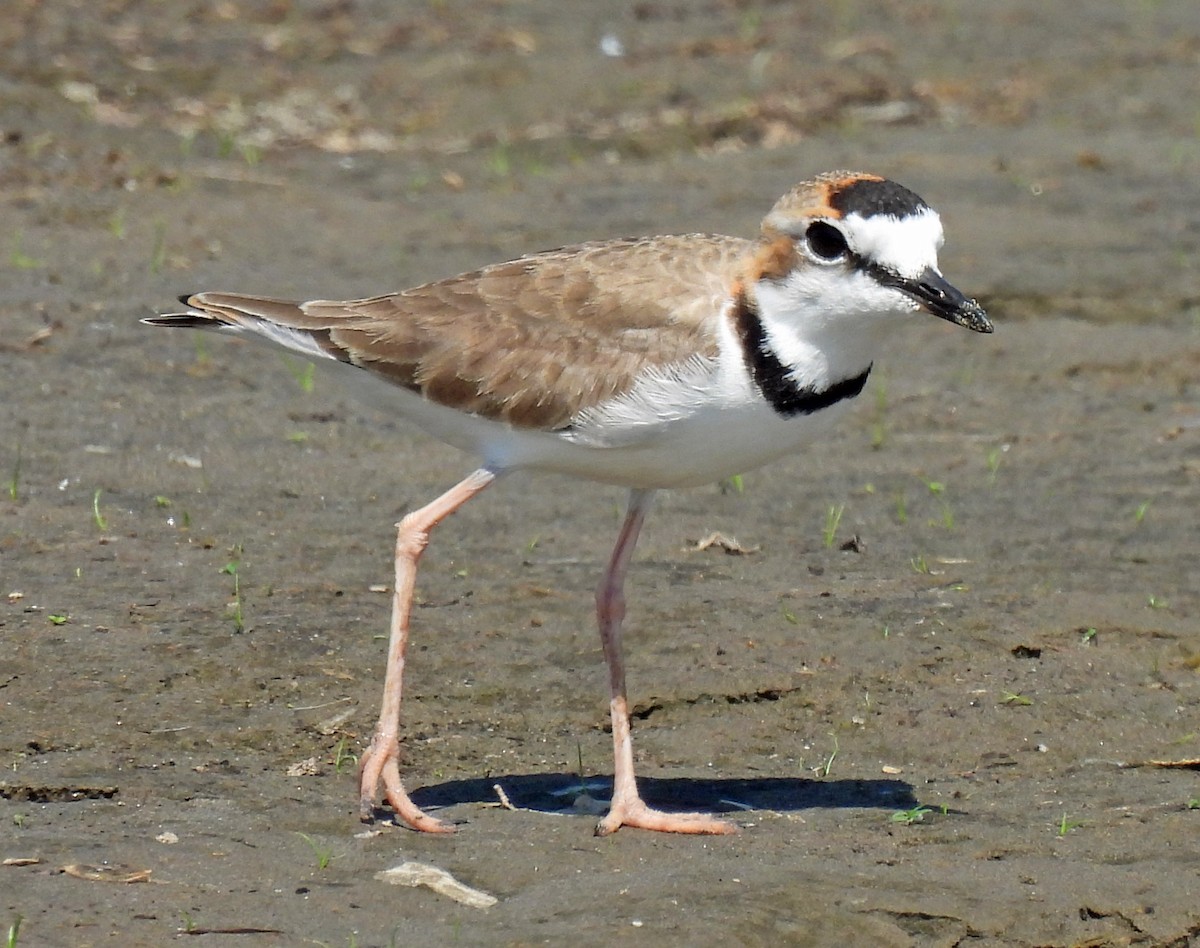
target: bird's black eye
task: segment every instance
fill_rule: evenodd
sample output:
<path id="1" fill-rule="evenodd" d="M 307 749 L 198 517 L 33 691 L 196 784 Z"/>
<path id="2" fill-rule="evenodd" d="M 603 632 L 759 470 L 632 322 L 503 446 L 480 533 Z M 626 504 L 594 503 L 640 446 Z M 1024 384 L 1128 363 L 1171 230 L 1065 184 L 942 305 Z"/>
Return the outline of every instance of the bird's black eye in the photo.
<path id="1" fill-rule="evenodd" d="M 848 252 L 848 247 L 844 237 L 840 230 L 825 221 L 816 221 L 809 226 L 805 233 L 805 239 L 809 250 L 819 259 L 832 262 L 843 258 Z"/>

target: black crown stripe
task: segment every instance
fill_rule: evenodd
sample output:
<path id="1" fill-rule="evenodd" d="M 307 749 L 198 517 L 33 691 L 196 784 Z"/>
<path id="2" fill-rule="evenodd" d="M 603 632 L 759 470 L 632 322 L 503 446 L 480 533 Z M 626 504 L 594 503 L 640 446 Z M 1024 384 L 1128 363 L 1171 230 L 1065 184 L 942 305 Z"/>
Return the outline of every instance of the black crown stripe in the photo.
<path id="1" fill-rule="evenodd" d="M 893 181 L 864 178 L 853 181 L 830 195 L 829 204 L 843 215 L 855 213 L 863 217 L 882 215 L 901 217 L 912 215 L 929 208 L 925 201 L 913 192 Z"/>

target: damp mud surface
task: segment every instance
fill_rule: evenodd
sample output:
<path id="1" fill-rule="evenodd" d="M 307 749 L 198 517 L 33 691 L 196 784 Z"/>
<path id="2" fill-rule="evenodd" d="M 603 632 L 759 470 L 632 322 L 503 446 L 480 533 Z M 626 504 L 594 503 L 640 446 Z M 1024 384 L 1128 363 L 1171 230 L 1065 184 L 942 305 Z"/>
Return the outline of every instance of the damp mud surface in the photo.
<path id="1" fill-rule="evenodd" d="M 1194 2 L 1055 4 L 516 3 L 512 4 L 17 2 L 0 27 L 0 620 L 0 926 L 18 946 L 166 945 L 1190 945 L 1200 941 L 1200 598 L 1196 561 L 1200 474 L 1200 140 L 1197 133 L 1200 24 Z M 753 232 L 777 195 L 815 172 L 842 167 L 876 171 L 911 186 L 943 214 L 946 276 L 989 308 L 997 332 L 981 337 L 928 318 L 898 336 L 844 425 L 810 450 L 730 484 L 661 495 L 629 577 L 628 669 L 639 777 L 651 803 L 723 812 L 743 828 L 737 836 L 591 835 L 612 774 L 605 677 L 591 595 L 620 523 L 621 491 L 544 476 L 511 476 L 440 527 L 422 565 L 404 710 L 402 771 L 418 803 L 461 825 L 444 838 L 357 820 L 355 758 L 371 736 L 382 682 L 395 521 L 464 476 L 473 463 L 271 349 L 138 325 L 188 291 L 225 288 L 294 298 L 367 296 L 576 240 L 664 232 Z M 409 861 L 435 867 L 468 888 L 392 885 L 376 874 Z"/>

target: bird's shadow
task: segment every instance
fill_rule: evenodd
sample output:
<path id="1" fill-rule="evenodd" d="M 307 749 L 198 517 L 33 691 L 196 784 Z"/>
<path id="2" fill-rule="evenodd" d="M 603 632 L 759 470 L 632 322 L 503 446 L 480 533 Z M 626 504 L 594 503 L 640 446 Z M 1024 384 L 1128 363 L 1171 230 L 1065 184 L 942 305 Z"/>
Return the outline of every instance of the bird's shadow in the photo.
<path id="1" fill-rule="evenodd" d="M 861 808 L 906 809 L 919 805 L 911 784 L 895 779 L 813 779 L 786 777 L 740 779 L 640 778 L 637 784 L 647 804 L 668 811 L 697 811 L 719 813 L 750 811 L 790 812 L 818 808 Z M 506 802 L 515 808 L 550 813 L 570 812 L 581 796 L 603 802 L 611 797 L 612 778 L 603 776 L 585 777 L 563 773 L 507 774 L 496 777 L 449 781 L 413 790 L 412 801 L 425 810 L 470 803 Z"/>

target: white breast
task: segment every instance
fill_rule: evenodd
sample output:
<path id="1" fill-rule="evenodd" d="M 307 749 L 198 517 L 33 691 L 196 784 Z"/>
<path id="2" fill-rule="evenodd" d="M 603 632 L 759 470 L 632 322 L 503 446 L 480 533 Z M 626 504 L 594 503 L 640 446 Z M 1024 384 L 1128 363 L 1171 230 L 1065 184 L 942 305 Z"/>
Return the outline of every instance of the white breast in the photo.
<path id="1" fill-rule="evenodd" d="M 624 395 L 581 412 L 567 429 L 552 431 L 522 429 L 433 403 L 406 389 L 382 384 L 370 374 L 350 365 L 321 359 L 320 368 L 333 370 L 365 400 L 389 414 L 401 415 L 434 437 L 473 455 L 492 470 L 540 469 L 614 485 L 655 488 L 695 486 L 712 483 L 788 455 L 828 427 L 849 405 L 844 402 L 811 415 L 780 416 L 763 400 L 749 378 L 740 344 L 724 317 L 719 322 L 719 355 L 715 358 L 696 357 L 680 365 L 648 372 Z"/>

